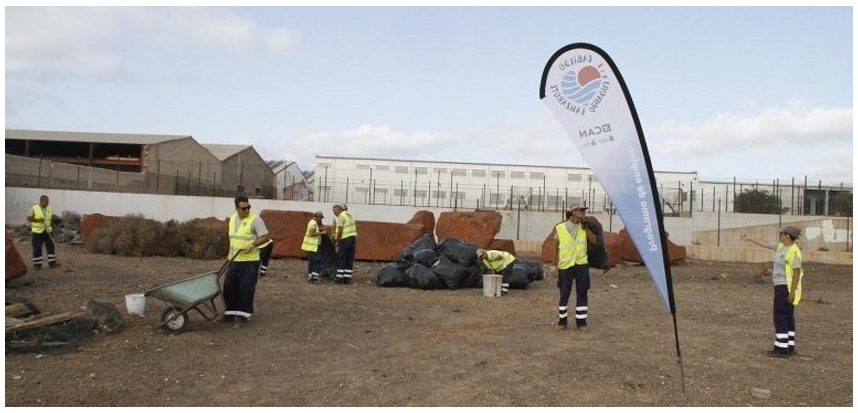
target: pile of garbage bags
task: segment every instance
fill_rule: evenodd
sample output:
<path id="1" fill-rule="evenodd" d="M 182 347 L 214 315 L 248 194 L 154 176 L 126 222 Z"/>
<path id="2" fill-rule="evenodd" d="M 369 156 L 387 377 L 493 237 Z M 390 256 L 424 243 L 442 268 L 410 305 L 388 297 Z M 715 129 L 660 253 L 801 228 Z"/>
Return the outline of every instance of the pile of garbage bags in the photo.
<path id="1" fill-rule="evenodd" d="M 425 234 L 402 251 L 398 260 L 384 265 L 378 272 L 376 283 L 378 287 L 405 287 L 425 290 L 473 288 L 482 288 L 482 275 L 490 273 L 476 256 L 477 246 L 464 243 L 454 238 L 446 238 L 437 244 L 430 234 Z M 530 283 L 544 278 L 542 264 L 537 262 L 527 262 L 519 260 L 514 266 L 509 282 L 511 288 L 524 289 Z"/>

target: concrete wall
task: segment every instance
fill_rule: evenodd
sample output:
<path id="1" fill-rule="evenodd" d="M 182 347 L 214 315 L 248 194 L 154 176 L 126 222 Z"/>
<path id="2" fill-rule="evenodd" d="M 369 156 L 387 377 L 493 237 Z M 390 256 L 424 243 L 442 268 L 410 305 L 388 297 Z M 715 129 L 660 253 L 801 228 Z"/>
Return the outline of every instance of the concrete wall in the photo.
<path id="1" fill-rule="evenodd" d="M 6 224 L 23 224 L 28 211 L 42 193 L 49 195 L 55 212 L 72 211 L 83 214 L 97 213 L 119 216 L 134 213 L 161 221 L 175 219 L 180 221 L 209 216 L 224 218 L 234 213 L 233 199 L 228 197 L 206 197 L 100 192 L 48 189 L 7 187 L 5 192 L 6 200 Z M 688 258 L 730 261 L 742 260 L 765 262 L 771 259 L 771 252 L 763 248 L 751 248 L 738 239 L 742 232 L 758 238 L 769 239 L 777 232 L 778 216 L 750 214 L 722 214 L 720 222 L 722 247 L 715 247 L 713 235 L 718 225 L 718 214 L 695 213 L 693 218 L 665 218 L 666 229 L 672 242 L 688 247 Z M 847 223 L 845 218 L 782 216 L 782 225 L 792 221 L 803 228 L 806 236 L 802 246 L 806 261 L 828 262 L 851 265 L 851 252 L 844 252 L 847 238 L 852 249 L 852 222 L 848 221 L 849 231 L 845 232 Z M 520 219 L 517 211 L 500 211 L 503 218 L 501 230 L 497 238 L 518 240 L 516 247 L 528 252 L 537 252 L 553 226 L 562 219 L 559 213 L 521 211 Z M 409 206 L 369 205 L 355 204 L 348 207 L 358 220 L 405 223 L 419 210 L 430 210 L 437 217 L 448 208 L 416 208 Z M 255 212 L 265 209 L 311 211 L 320 210 L 325 214 L 325 223 L 330 224 L 332 220 L 331 203 L 292 201 L 264 199 L 250 199 Z M 605 229 L 616 233 L 624 226 L 617 216 L 610 217 L 604 213 L 595 213 Z"/>

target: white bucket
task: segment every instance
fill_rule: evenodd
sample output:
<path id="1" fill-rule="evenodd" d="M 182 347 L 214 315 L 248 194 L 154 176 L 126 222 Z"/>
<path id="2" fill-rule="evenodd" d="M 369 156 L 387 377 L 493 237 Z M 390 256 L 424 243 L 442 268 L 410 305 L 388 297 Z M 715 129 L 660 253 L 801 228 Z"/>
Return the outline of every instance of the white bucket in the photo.
<path id="1" fill-rule="evenodd" d="M 492 274 L 483 274 L 483 296 L 488 297 L 501 297 L 502 275 Z"/>
<path id="2" fill-rule="evenodd" d="M 144 316 L 146 302 L 144 294 L 126 294 L 125 297 L 127 312 L 130 314 L 134 314 L 144 318 Z"/>

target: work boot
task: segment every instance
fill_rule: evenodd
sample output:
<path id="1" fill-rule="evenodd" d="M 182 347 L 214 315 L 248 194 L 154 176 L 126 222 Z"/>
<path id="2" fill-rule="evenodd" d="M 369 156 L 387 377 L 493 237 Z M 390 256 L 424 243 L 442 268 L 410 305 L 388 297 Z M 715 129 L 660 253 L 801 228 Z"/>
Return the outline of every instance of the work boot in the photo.
<path id="1" fill-rule="evenodd" d="M 588 326 L 586 321 L 582 321 L 584 322 L 576 322 L 576 328 L 580 331 L 586 331 L 588 330 Z"/>
<path id="2" fill-rule="evenodd" d="M 56 262 L 49 262 L 49 268 L 55 268 L 59 266 L 60 264 Z"/>
<path id="3" fill-rule="evenodd" d="M 566 318 L 559 318 L 557 325 L 559 328 L 564 330 L 568 328 L 568 319 Z"/>
<path id="4" fill-rule="evenodd" d="M 789 358 L 790 354 L 789 353 L 773 350 L 768 350 L 765 354 L 769 357 L 778 358 Z"/>

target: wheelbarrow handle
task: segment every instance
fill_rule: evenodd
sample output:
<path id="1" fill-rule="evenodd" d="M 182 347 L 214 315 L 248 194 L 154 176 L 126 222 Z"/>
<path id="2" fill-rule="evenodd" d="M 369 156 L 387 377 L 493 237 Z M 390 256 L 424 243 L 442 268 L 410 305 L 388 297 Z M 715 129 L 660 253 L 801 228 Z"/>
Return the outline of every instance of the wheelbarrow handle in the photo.
<path id="1" fill-rule="evenodd" d="M 238 250 L 232 257 L 227 260 L 217 272 L 218 276 L 222 275 L 223 271 L 227 268 L 229 264 L 233 262 L 236 257 L 241 253 L 241 250 Z"/>

